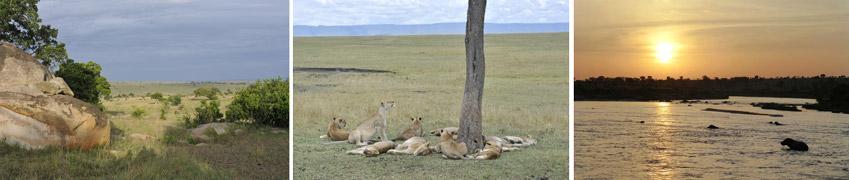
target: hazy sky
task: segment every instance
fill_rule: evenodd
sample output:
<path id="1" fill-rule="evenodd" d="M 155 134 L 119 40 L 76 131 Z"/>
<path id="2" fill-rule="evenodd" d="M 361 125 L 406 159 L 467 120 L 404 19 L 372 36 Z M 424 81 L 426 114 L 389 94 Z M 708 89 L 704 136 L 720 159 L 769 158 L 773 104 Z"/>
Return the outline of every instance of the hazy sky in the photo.
<path id="1" fill-rule="evenodd" d="M 39 4 L 39 12 L 45 23 L 59 28 L 59 39 L 66 43 L 71 57 L 79 61 L 93 60 L 103 66 L 103 74 L 110 80 L 169 80 L 173 81 L 228 80 L 250 80 L 273 77 L 287 77 L 288 70 L 288 0 L 247 0 L 241 1 L 217 0 L 43 0 Z"/>
<path id="2" fill-rule="evenodd" d="M 644 1 L 622 0 L 575 0 L 575 70 L 577 80 L 595 76 L 627 76 L 634 77 L 646 75 L 664 78 L 668 76 L 700 77 L 704 75 L 724 77 L 733 76 L 782 76 L 827 74 L 832 75 L 849 75 L 849 1 L 837 0 L 759 0 L 755 1 L 717 0 L 656 0 Z M 659 50 L 663 56 L 671 57 L 667 63 L 663 63 L 657 58 Z"/>
<path id="3" fill-rule="evenodd" d="M 425 24 L 451 22 L 465 22 L 468 0 L 296 0 L 294 4 L 294 25 L 353 25 L 376 24 Z M 490 23 L 544 23 L 569 22 L 568 0 L 487 0 L 486 21 Z"/>

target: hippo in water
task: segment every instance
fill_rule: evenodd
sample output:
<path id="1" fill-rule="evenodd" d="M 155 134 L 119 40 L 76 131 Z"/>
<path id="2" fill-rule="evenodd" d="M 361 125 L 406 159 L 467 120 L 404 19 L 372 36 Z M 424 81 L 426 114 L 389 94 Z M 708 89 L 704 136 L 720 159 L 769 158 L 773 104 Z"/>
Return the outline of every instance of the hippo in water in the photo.
<path id="1" fill-rule="evenodd" d="M 801 151 L 808 151 L 809 148 L 808 147 L 806 144 L 806 143 L 789 138 L 787 138 L 780 143 L 780 144 L 786 146 L 788 146 L 790 150 Z"/>
<path id="2" fill-rule="evenodd" d="M 712 125 L 710 125 L 706 128 L 711 129 L 719 129 L 719 127 L 715 126 L 711 124 Z"/>

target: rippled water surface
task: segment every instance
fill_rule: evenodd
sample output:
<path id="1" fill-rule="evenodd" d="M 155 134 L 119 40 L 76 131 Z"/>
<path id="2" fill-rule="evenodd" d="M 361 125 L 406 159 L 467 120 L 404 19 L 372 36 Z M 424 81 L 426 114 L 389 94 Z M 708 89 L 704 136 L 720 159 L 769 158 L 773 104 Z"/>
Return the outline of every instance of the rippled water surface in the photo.
<path id="1" fill-rule="evenodd" d="M 849 115 L 805 110 L 797 112 L 766 110 L 750 106 L 750 102 L 812 103 L 816 100 L 801 99 L 733 97 L 726 101 L 738 102 L 734 104 L 685 104 L 661 102 L 608 102 L 576 101 L 575 106 L 575 169 L 577 179 L 672 179 L 703 178 L 802 179 L 849 179 Z M 806 142 L 812 150 L 805 152 L 788 151 L 779 144 L 786 137 Z M 781 114 L 785 117 L 774 117 L 702 111 L 706 108 L 729 109 L 771 114 Z M 786 125 L 778 127 L 767 122 L 778 121 Z M 705 128 L 711 124 L 721 127 L 715 130 Z"/>

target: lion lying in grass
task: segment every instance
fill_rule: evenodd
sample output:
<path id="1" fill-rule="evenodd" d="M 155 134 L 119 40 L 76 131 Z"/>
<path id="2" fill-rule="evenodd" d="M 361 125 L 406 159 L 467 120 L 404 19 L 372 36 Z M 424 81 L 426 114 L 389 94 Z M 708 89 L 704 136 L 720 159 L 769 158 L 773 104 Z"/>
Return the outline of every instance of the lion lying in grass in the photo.
<path id="1" fill-rule="evenodd" d="M 352 150 L 348 151 L 347 154 L 354 155 L 363 155 L 369 157 L 377 156 L 377 155 L 385 153 L 390 150 L 396 147 L 396 143 L 395 143 L 391 141 L 382 141 L 369 145 L 363 146 L 359 148 Z"/>
<path id="2" fill-rule="evenodd" d="M 432 149 L 428 146 L 431 144 L 425 139 L 421 137 L 413 137 L 408 139 L 400 145 L 388 151 L 388 154 L 405 154 L 423 156 L 429 155 L 432 153 Z"/>
<path id="3" fill-rule="evenodd" d="M 322 139 L 327 138 L 331 140 L 332 141 L 344 141 L 348 140 L 349 134 L 344 128 L 346 127 L 347 121 L 341 118 L 338 118 L 334 117 L 329 123 L 328 127 L 328 131 L 326 135 L 322 135 L 320 138 Z"/>
<path id="4" fill-rule="evenodd" d="M 505 136 L 501 137 L 495 136 L 486 136 L 486 143 L 484 147 L 473 154 L 467 154 L 468 150 L 466 144 L 458 139 L 458 132 L 456 127 L 449 127 L 433 130 L 429 134 L 440 134 L 440 140 L 438 144 L 431 146 L 425 138 L 416 136 L 410 138 L 398 145 L 390 141 L 381 141 L 372 145 L 365 146 L 352 150 L 348 151 L 348 154 L 357 154 L 369 156 L 374 156 L 385 153 L 391 154 L 414 155 L 425 156 L 434 153 L 441 153 L 443 158 L 450 159 L 462 159 L 493 160 L 499 158 L 503 152 L 508 152 L 518 150 L 522 147 L 528 147 L 536 144 L 537 140 L 528 135 L 527 137 L 511 136 Z"/>
<path id="5" fill-rule="evenodd" d="M 470 155 L 466 156 L 465 159 L 490 160 L 493 160 L 499 158 L 502 152 L 502 148 L 500 143 L 499 142 L 491 141 L 487 141 L 484 148 L 480 150 L 479 149 L 477 153 Z"/>

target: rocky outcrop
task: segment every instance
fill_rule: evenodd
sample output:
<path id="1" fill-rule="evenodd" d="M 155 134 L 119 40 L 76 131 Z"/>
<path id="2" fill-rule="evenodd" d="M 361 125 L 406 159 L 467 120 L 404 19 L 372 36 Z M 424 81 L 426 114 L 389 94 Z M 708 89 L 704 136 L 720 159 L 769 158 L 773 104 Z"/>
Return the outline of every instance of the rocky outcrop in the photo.
<path id="1" fill-rule="evenodd" d="M 89 149 L 99 145 L 109 144 L 110 140 L 110 125 L 108 119 L 97 107 L 72 97 L 73 93 L 62 78 L 55 77 L 42 65 L 31 56 L 11 44 L 3 42 L 0 45 L 0 141 L 29 149 L 40 149 L 51 146 L 78 149 Z"/>
<path id="2" fill-rule="evenodd" d="M 197 128 L 189 129 L 192 138 L 197 141 L 204 142 L 212 140 L 212 138 L 208 135 L 223 135 L 227 133 L 231 128 L 232 123 L 209 123 L 207 124 L 203 124 L 198 126 Z"/>
<path id="3" fill-rule="evenodd" d="M 54 77 L 45 66 L 42 65 L 30 55 L 10 44 L 5 42 L 0 42 L 0 71 L 0 91 L 13 92 L 17 92 L 32 95 L 54 95 L 61 94 L 73 96 L 74 94 L 62 78 Z"/>

